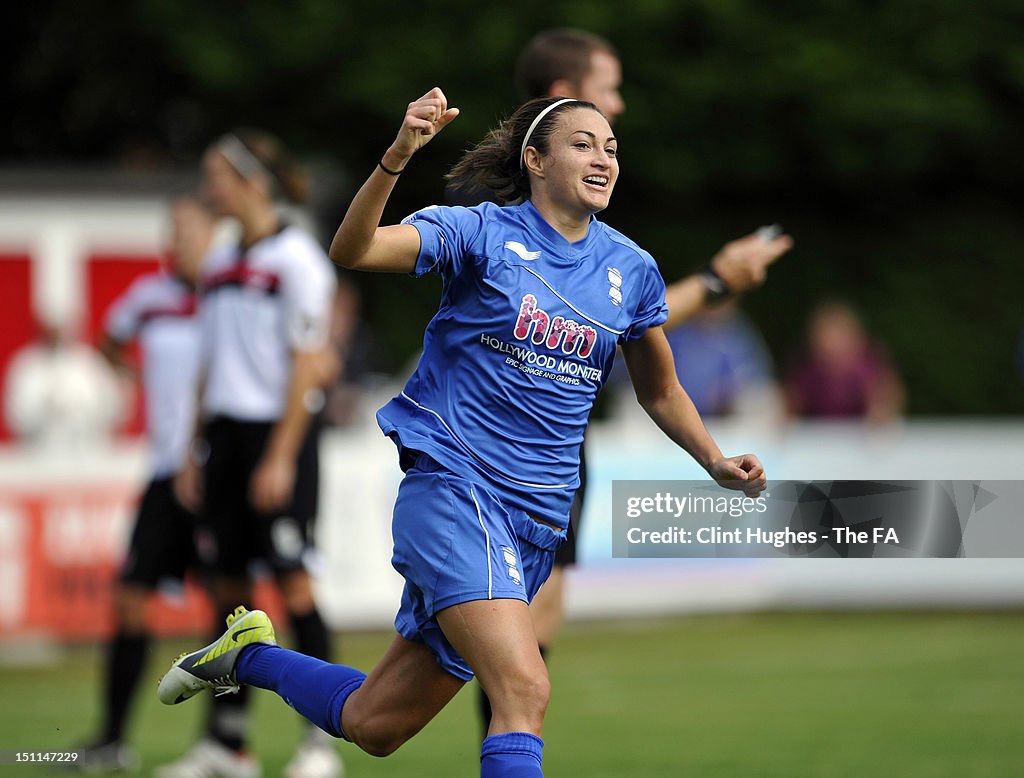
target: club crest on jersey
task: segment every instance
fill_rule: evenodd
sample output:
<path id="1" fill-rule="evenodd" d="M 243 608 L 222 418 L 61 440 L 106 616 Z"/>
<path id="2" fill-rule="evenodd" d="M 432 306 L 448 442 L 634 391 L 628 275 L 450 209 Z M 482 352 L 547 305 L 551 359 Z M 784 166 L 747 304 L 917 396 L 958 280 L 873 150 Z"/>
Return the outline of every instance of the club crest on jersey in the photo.
<path id="1" fill-rule="evenodd" d="M 598 335 L 594 328 L 560 316 L 551 317 L 547 312 L 537 306 L 537 299 L 532 293 L 523 296 L 517 321 L 513 333 L 515 338 L 522 341 L 529 337 L 534 345 L 544 345 L 549 349 L 559 349 L 566 355 L 577 354 L 582 358 L 589 356 L 593 350 Z"/>
<path id="2" fill-rule="evenodd" d="M 622 293 L 621 288 L 623 279 L 620 271 L 615 268 L 607 268 L 607 276 L 610 286 L 608 294 L 611 301 L 617 306 L 621 305 L 622 301 Z"/>

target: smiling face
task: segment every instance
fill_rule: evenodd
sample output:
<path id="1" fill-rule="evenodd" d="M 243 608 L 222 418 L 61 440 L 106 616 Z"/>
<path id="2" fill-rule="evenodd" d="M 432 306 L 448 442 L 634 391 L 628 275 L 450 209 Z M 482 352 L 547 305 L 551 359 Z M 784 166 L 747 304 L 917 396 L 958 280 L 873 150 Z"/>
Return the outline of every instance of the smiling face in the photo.
<path id="1" fill-rule="evenodd" d="M 542 156 L 533 146 L 527 148 L 525 160 L 531 174 L 532 200 L 549 203 L 570 218 L 584 220 L 607 207 L 618 175 L 617 144 L 607 120 L 598 111 L 582 107 L 564 111 L 555 117 L 556 125 L 550 138 L 548 152 Z"/>

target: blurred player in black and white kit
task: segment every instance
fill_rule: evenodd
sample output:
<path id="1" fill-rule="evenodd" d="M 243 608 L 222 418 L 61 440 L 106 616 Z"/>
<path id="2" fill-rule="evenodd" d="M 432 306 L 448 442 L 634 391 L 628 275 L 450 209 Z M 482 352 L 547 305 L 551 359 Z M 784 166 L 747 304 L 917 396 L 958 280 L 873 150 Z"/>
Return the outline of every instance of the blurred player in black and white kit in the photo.
<path id="1" fill-rule="evenodd" d="M 252 602 L 252 563 L 262 563 L 271 569 L 289 614 L 298 650 L 328 660 L 328 633 L 316 607 L 308 570 L 318 493 L 317 413 L 323 405 L 324 365 L 331 307 L 336 284 L 333 266 L 313 237 L 285 220 L 274 206 L 278 196 L 296 204 L 305 201 L 307 182 L 275 137 L 252 129 L 225 135 L 208 148 L 203 159 L 204 191 L 217 213 L 239 222 L 241 243 L 212 251 L 205 262 L 200 283 L 200 315 L 203 341 L 200 431 L 194 447 L 200 456 L 191 458 L 176 485 L 183 500 L 200 506 L 216 544 L 212 590 L 220 620 L 237 602 Z M 260 765 L 246 751 L 245 694 L 216 698 L 207 736 L 180 760 L 157 773 L 163 778 L 209 775 L 243 778 L 260 775 Z M 285 772 L 287 778 L 332 778 L 342 773 L 340 759 L 326 735 L 311 727 Z"/>
<path id="2" fill-rule="evenodd" d="M 210 247 L 215 225 L 214 215 L 196 198 L 179 198 L 171 204 L 172 244 L 167 270 L 141 276 L 115 301 L 107 313 L 100 351 L 116 369 L 135 372 L 126 352 L 130 343 L 137 340 L 141 347 L 141 381 L 145 394 L 147 432 L 152 453 L 152 477 L 140 502 L 127 555 L 115 593 L 115 631 L 106 648 L 103 682 L 103 725 L 94 743 L 81 750 L 76 768 L 97 771 L 133 768 L 138 759 L 124 743 L 124 731 L 133 697 L 146 662 L 151 636 L 145 617 L 146 603 L 162 580 L 183 578 L 187 569 L 197 569 L 194 537 L 197 530 L 197 516 L 182 506 L 173 494 L 172 481 L 184 462 L 192 431 L 200 348 L 195 286 L 203 256 Z"/>

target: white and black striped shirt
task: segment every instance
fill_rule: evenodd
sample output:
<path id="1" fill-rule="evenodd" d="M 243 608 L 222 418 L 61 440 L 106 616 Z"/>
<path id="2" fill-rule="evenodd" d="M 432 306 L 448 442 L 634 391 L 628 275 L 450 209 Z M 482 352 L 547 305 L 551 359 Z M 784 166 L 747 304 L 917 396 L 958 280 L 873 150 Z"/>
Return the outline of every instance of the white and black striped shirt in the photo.
<path id="1" fill-rule="evenodd" d="M 139 278 L 113 303 L 106 316 L 105 330 L 110 337 L 123 344 L 138 337 L 142 352 L 142 378 L 146 401 L 146 421 L 154 458 L 154 478 L 169 477 L 178 471 L 183 462 L 192 432 L 200 351 L 200 332 L 195 293 L 184 281 L 167 273 L 153 273 Z"/>
<path id="2" fill-rule="evenodd" d="M 243 251 L 238 245 L 215 249 L 205 260 L 200 284 L 203 355 L 206 383 L 201 407 L 205 417 L 220 415 L 243 421 L 276 421 L 284 412 L 291 375 L 293 351 L 315 351 L 326 345 L 330 313 L 336 283 L 332 265 L 321 247 L 301 229 L 288 226 Z"/>

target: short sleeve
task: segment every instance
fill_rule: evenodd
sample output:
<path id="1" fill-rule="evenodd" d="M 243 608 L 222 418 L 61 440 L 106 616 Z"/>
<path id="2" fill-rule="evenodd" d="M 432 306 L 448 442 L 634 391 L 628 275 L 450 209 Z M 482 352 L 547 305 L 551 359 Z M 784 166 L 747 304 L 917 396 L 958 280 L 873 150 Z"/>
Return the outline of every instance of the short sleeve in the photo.
<path id="1" fill-rule="evenodd" d="M 456 276 L 462 271 L 464 259 L 470 251 L 473 244 L 482 231 L 483 217 L 477 208 L 430 206 L 407 217 L 401 223 L 414 225 L 420 235 L 420 250 L 412 275 L 418 277 L 434 271 L 446 279 Z"/>
<path id="2" fill-rule="evenodd" d="M 302 235 L 294 240 L 291 254 L 283 272 L 281 292 L 284 304 L 286 339 L 291 348 L 298 351 L 314 351 L 323 347 L 328 340 L 331 311 L 336 282 L 332 267 L 326 255 L 312 239 Z"/>
<path id="3" fill-rule="evenodd" d="M 114 340 L 121 343 L 125 343 L 134 339 L 142 325 L 142 315 L 144 302 L 143 297 L 144 287 L 142 281 L 135 281 L 121 296 L 117 298 L 107 311 L 104 326 L 105 332 Z"/>
<path id="4" fill-rule="evenodd" d="M 640 338 L 650 327 L 659 326 L 665 323 L 668 317 L 668 307 L 666 303 L 666 285 L 654 261 L 650 259 L 645 265 L 645 271 L 638 305 L 632 321 L 621 337 L 620 342 L 632 341 Z"/>

